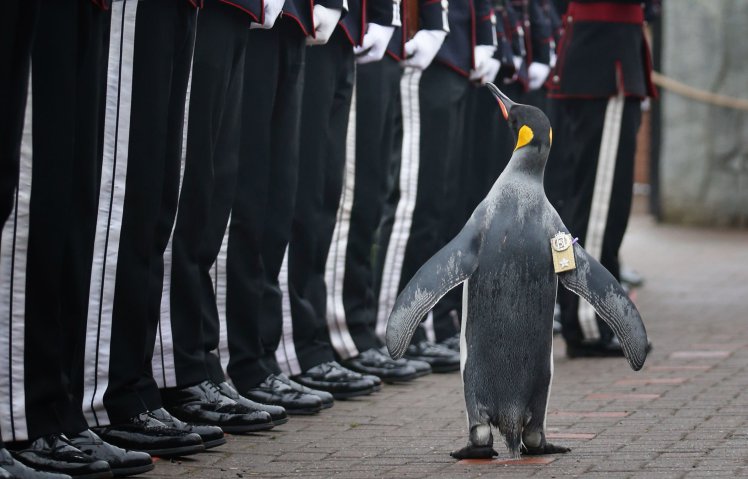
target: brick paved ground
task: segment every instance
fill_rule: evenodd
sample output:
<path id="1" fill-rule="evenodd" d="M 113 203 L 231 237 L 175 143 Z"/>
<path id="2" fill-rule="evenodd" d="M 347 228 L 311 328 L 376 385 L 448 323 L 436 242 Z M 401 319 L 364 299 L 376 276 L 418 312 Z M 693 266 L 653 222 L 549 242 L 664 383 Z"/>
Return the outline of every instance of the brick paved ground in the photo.
<path id="1" fill-rule="evenodd" d="M 571 454 L 539 458 L 539 464 L 505 463 L 507 452 L 498 442 L 499 460 L 477 464 L 456 463 L 448 453 L 466 442 L 466 428 L 459 374 L 427 376 L 405 386 L 388 386 L 370 398 L 335 403 L 335 407 L 315 417 L 295 417 L 287 424 L 265 434 L 229 437 L 228 444 L 211 452 L 178 461 L 159 461 L 153 475 L 240 479 L 253 477 L 344 478 L 392 478 L 557 477 L 655 478 L 748 477 L 748 233 L 704 230 L 656 225 L 647 216 L 635 215 L 623 248 L 625 262 L 645 275 L 648 283 L 636 293 L 636 300 L 655 347 L 643 370 L 635 374 L 622 359 L 588 360 L 566 360 L 562 341 L 555 340 L 556 369 L 547 423 L 554 442 L 572 447 Z"/>

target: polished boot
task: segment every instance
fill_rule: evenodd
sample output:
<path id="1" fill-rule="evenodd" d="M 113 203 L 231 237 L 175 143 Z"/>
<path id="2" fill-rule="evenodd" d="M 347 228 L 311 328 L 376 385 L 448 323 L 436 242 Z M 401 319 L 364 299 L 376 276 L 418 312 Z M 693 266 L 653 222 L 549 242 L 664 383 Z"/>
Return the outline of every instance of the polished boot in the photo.
<path id="1" fill-rule="evenodd" d="M 143 473 L 152 470 L 154 466 L 150 455 L 146 453 L 138 451 L 128 451 L 107 443 L 100 438 L 93 432 L 89 430 L 85 430 L 69 437 L 70 443 L 84 453 L 94 459 L 106 461 L 109 465 L 114 477 L 124 477 Z"/>
<path id="2" fill-rule="evenodd" d="M 222 394 L 251 410 L 266 411 L 270 416 L 274 426 L 285 424 L 288 420 L 288 415 L 283 407 L 274 405 L 258 403 L 242 396 L 227 381 L 218 384 Z"/>
<path id="3" fill-rule="evenodd" d="M 20 461 L 15 461 L 9 451 L 4 448 L 0 448 L 0 470 L 3 474 L 0 478 L 5 479 L 13 478 L 18 479 L 71 479 L 70 475 L 38 471 L 28 467 Z"/>
<path id="4" fill-rule="evenodd" d="M 372 380 L 365 378 L 360 374 L 345 368 L 334 361 L 330 361 L 318 365 L 311 368 L 299 375 L 295 376 L 291 379 L 296 382 L 307 387 L 328 392 L 332 394 L 335 399 L 342 399 L 371 394 L 374 390 L 375 384 Z"/>
<path id="5" fill-rule="evenodd" d="M 29 443 L 25 449 L 13 451 L 13 455 L 16 460 L 31 468 L 41 471 L 51 472 L 69 475 L 77 479 L 107 479 L 113 477 L 109 464 L 105 461 L 95 459 L 82 452 L 71 444 L 65 435 L 57 433 L 41 437 Z"/>
<path id="6" fill-rule="evenodd" d="M 212 448 L 222 445 L 226 443 L 224 432 L 220 427 L 214 426 L 189 424 L 182 421 L 173 416 L 162 407 L 153 411 L 148 412 L 149 416 L 161 422 L 167 427 L 181 431 L 185 433 L 193 433 L 199 435 L 206 450 Z"/>
<path id="7" fill-rule="evenodd" d="M 161 392 L 165 409 L 171 414 L 179 419 L 188 423 L 218 426 L 226 433 L 243 433 L 270 429 L 274 426 L 270 414 L 264 411 L 252 410 L 221 394 L 220 388 L 211 381 L 207 380 L 195 385 L 181 388 L 165 389 Z"/>
<path id="8" fill-rule="evenodd" d="M 198 434 L 190 433 L 169 427 L 152 417 L 146 412 L 133 417 L 124 423 L 102 427 L 92 428 L 97 435 L 105 441 L 121 448 L 146 452 L 152 456 L 167 457 L 185 456 L 201 452 L 205 449 L 201 438 Z"/>
<path id="9" fill-rule="evenodd" d="M 253 401 L 265 404 L 280 406 L 284 408 L 288 414 L 292 414 L 305 415 L 318 413 L 322 408 L 322 400 L 316 395 L 297 390 L 290 385 L 288 378 L 283 375 L 270 374 L 262 383 L 241 393 L 241 395 Z"/>
<path id="10" fill-rule="evenodd" d="M 458 352 L 453 351 L 446 347 L 441 345 L 423 341 L 413 344 L 406 349 L 405 358 L 407 359 L 427 362 L 434 373 L 443 373 L 456 371 L 460 369 L 460 356 Z"/>

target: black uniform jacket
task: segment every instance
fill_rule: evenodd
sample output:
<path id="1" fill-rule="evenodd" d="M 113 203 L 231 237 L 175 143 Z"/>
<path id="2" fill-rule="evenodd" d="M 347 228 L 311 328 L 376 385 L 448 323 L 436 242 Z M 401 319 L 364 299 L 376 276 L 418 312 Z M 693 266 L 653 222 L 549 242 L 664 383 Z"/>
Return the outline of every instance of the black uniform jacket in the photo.
<path id="1" fill-rule="evenodd" d="M 643 30 L 644 13 L 641 0 L 619 0 L 603 2 L 586 0 L 571 1 L 563 18 L 564 30 L 558 49 L 557 63 L 547 82 L 550 96 L 558 98 L 603 98 L 616 95 L 620 90 L 625 96 L 643 98 L 648 96 L 656 97 L 657 93 L 651 81 L 651 57 Z"/>

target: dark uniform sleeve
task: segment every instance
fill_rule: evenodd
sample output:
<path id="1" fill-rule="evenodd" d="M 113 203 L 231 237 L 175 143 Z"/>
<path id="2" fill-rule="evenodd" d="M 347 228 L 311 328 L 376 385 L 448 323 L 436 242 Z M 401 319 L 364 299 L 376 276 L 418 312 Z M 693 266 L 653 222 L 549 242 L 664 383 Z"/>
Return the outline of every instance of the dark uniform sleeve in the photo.
<path id="1" fill-rule="evenodd" d="M 497 77 L 503 79 L 509 79 L 513 77 L 516 72 L 513 61 L 515 53 L 514 48 L 514 13 L 509 0 L 500 0 L 494 5 L 497 19 L 497 35 L 498 47 L 495 55 L 501 62 L 501 66 Z"/>
<path id="2" fill-rule="evenodd" d="M 419 29 L 430 30 L 442 30 L 449 33 L 449 25 L 447 17 L 448 7 L 448 0 L 419 0 Z"/>
<path id="3" fill-rule="evenodd" d="M 368 23 L 374 23 L 380 25 L 397 27 L 401 26 L 400 8 L 401 0 L 367 0 L 367 19 Z"/>
<path id="4" fill-rule="evenodd" d="M 264 20 L 264 0 L 219 0 L 224 3 L 233 6 L 250 16 L 251 20 L 262 24 Z"/>
<path id="5" fill-rule="evenodd" d="M 347 0 L 315 0 L 312 2 L 316 5 L 318 4 L 327 8 L 332 9 L 339 9 L 343 11 L 342 15 L 344 15 L 347 10 Z"/>
<path id="6" fill-rule="evenodd" d="M 496 46 L 496 18 L 490 0 L 474 0 L 476 23 L 476 45 L 487 45 Z"/>
<path id="7" fill-rule="evenodd" d="M 529 11 L 530 19 L 530 31 L 532 46 L 532 56 L 531 61 L 547 64 L 550 64 L 550 47 L 552 40 L 553 42 L 551 23 L 547 8 L 552 7 L 549 0 L 530 0 L 530 7 Z"/>

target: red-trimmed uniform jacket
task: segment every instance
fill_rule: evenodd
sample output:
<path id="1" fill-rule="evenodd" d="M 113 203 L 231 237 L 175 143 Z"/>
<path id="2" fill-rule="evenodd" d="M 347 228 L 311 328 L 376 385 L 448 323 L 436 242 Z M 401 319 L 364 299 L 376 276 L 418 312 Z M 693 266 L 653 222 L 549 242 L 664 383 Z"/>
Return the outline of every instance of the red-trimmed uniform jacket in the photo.
<path id="1" fill-rule="evenodd" d="M 641 0 L 612 0 L 604 2 L 587 0 L 571 1 L 563 18 L 563 33 L 559 43 L 557 63 L 546 85 L 552 98 L 605 98 L 616 95 L 621 90 L 625 96 L 640 98 L 656 97 L 657 93 L 651 81 L 651 60 L 649 48 L 643 32 L 644 12 Z"/>

